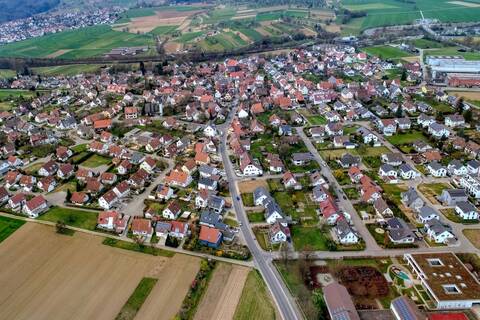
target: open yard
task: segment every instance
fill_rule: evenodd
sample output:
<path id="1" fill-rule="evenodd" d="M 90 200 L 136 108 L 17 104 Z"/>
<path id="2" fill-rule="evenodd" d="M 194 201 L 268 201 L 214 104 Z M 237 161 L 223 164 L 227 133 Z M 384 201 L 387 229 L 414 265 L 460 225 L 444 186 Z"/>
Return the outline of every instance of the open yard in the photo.
<path id="1" fill-rule="evenodd" d="M 424 136 L 422 132 L 418 131 L 411 131 L 411 132 L 395 134 L 395 135 L 387 137 L 386 138 L 389 142 L 396 146 L 400 146 L 402 145 L 409 144 L 409 145 L 417 141 L 421 140 L 426 142 L 428 141 L 427 137 Z"/>
<path id="2" fill-rule="evenodd" d="M 44 214 L 39 217 L 40 220 L 44 220 L 53 222 L 62 221 L 67 225 L 84 229 L 90 230 L 94 230 L 96 226 L 98 213 L 94 211 L 89 211 L 70 208 L 62 207 L 53 207 Z"/>
<path id="3" fill-rule="evenodd" d="M 472 244 L 478 249 L 480 249 L 480 230 L 476 229 L 465 229 L 464 228 L 463 233 Z"/>
<path id="4" fill-rule="evenodd" d="M 451 188 L 450 184 L 444 183 L 432 183 L 428 184 L 421 184 L 418 186 L 418 190 L 423 193 L 424 196 L 432 202 L 432 204 L 439 204 L 438 200 L 435 198 L 438 196 L 446 189 Z"/>
<path id="5" fill-rule="evenodd" d="M 244 287 L 233 318 L 235 320 L 249 320 L 253 319 L 272 320 L 276 319 L 274 307 L 264 282 L 260 274 L 255 270 L 251 270 L 248 274 Z"/>
<path id="6" fill-rule="evenodd" d="M 291 232 L 294 246 L 297 251 L 301 251 L 307 249 L 318 251 L 328 251 L 327 241 L 331 240 L 328 238 L 328 233 L 323 232 L 316 226 L 311 227 L 291 226 Z"/>
<path id="7" fill-rule="evenodd" d="M 249 273 L 250 269 L 248 268 L 224 263 L 220 263 L 215 269 L 206 291 L 199 305 L 194 318 L 196 320 L 215 320 L 232 319 L 243 290 L 245 282 Z"/>
<path id="8" fill-rule="evenodd" d="M 107 165 L 111 163 L 111 159 L 110 158 L 95 154 L 94 154 L 91 156 L 83 162 L 82 161 L 81 166 L 87 167 L 90 168 L 95 168 L 103 165 Z"/>
<path id="9" fill-rule="evenodd" d="M 240 193 L 253 193 L 254 190 L 259 187 L 262 186 L 268 189 L 268 185 L 266 181 L 264 180 L 251 180 L 249 181 L 242 181 L 238 183 L 238 186 Z"/>
<path id="10" fill-rule="evenodd" d="M 72 237 L 57 234 L 54 228 L 37 224 L 28 223 L 0 244 L 0 262 L 2 269 L 0 280 L 2 287 L 0 294 L 1 319 L 114 319 L 144 276 L 156 278 L 166 265 L 170 265 L 169 258 L 155 257 L 109 247 L 101 244 L 102 238 L 76 232 Z M 174 276 L 170 274 L 173 279 L 182 275 Z"/>

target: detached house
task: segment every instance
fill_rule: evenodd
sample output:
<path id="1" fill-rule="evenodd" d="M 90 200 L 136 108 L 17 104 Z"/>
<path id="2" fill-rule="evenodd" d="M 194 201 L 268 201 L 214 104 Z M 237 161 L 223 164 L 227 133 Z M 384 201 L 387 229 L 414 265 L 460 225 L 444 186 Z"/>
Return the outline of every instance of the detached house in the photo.
<path id="1" fill-rule="evenodd" d="M 283 242 L 290 241 L 290 232 L 289 228 L 284 226 L 280 223 L 278 221 L 276 222 L 270 226 L 268 236 L 269 234 L 269 239 L 272 244 L 282 243 Z"/>
<path id="2" fill-rule="evenodd" d="M 112 208 L 118 201 L 119 199 L 116 193 L 112 190 L 108 191 L 98 199 L 98 202 L 99 206 L 106 210 L 108 210 Z"/>
<path id="3" fill-rule="evenodd" d="M 359 239 L 359 237 L 357 233 L 349 224 L 346 220 L 340 220 L 337 224 L 334 229 L 334 231 L 339 243 L 343 245 L 349 245 L 358 243 Z"/>
<path id="4" fill-rule="evenodd" d="M 467 201 L 463 201 L 461 202 L 457 202 L 455 207 L 455 211 L 458 216 L 459 216 L 464 220 L 478 220 L 479 216 L 478 211 L 474 205 L 471 202 Z"/>
<path id="5" fill-rule="evenodd" d="M 417 192 L 414 188 L 409 188 L 409 190 L 405 192 L 401 193 L 401 199 L 404 204 L 410 208 L 413 209 L 417 211 L 424 206 L 424 202 Z"/>
<path id="6" fill-rule="evenodd" d="M 167 219 L 173 220 L 178 218 L 182 212 L 179 202 L 174 200 L 175 201 L 171 201 L 168 205 L 162 212 L 162 216 Z"/>
<path id="7" fill-rule="evenodd" d="M 38 174 L 41 176 L 47 176 L 54 175 L 58 169 L 58 167 L 56 163 L 53 161 L 51 160 L 46 163 L 38 170 Z"/>
<path id="8" fill-rule="evenodd" d="M 39 196 L 36 196 L 30 200 L 25 202 L 25 204 L 22 209 L 23 213 L 27 214 L 30 218 L 38 218 L 39 215 L 48 210 L 48 204 L 46 200 L 41 195 L 37 195 Z"/>

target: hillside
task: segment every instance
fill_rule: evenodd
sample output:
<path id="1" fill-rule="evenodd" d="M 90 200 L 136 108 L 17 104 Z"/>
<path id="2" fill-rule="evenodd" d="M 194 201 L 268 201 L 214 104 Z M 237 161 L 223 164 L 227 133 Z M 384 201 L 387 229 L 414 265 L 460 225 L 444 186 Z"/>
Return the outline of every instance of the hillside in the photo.
<path id="1" fill-rule="evenodd" d="M 20 6 L 18 0 L 0 0 L 0 8 L 3 8 L 0 11 L 0 23 L 13 20 L 22 18 L 26 18 L 39 13 L 45 12 L 54 8 L 60 3 L 60 0 L 22 0 Z"/>

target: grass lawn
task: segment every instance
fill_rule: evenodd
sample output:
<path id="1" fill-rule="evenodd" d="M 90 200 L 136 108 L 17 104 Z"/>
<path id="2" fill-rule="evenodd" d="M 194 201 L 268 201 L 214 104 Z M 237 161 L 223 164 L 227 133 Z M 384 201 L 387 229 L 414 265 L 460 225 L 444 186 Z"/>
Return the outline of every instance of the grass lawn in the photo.
<path id="1" fill-rule="evenodd" d="M 408 187 L 406 185 L 390 184 L 382 184 L 381 187 L 383 189 L 384 193 L 385 194 L 389 195 L 391 198 L 395 203 L 395 204 L 400 205 L 401 203 L 401 193 L 407 191 Z"/>
<path id="2" fill-rule="evenodd" d="M 76 187 L 77 187 L 76 183 L 73 181 L 72 181 L 62 184 L 53 190 L 53 192 L 67 192 L 67 190 L 70 190 L 72 193 L 76 191 Z"/>
<path id="3" fill-rule="evenodd" d="M 132 242 L 125 241 L 109 238 L 105 238 L 102 243 L 109 246 L 122 249 L 139 252 L 156 256 L 172 257 L 176 254 L 174 252 L 165 250 L 159 248 L 153 247 L 146 245 L 142 245 Z"/>
<path id="4" fill-rule="evenodd" d="M 0 242 L 1 242 L 7 238 L 14 232 L 24 224 L 25 224 L 25 221 L 6 217 L 0 216 Z"/>
<path id="5" fill-rule="evenodd" d="M 78 153 L 87 151 L 88 144 L 80 144 L 75 146 L 74 146 L 71 148 L 74 153 Z"/>
<path id="6" fill-rule="evenodd" d="M 84 229 L 91 230 L 95 230 L 97 222 L 97 217 L 98 213 L 93 211 L 89 211 L 77 209 L 68 208 L 60 207 L 53 207 L 44 214 L 39 217 L 40 220 L 50 221 L 52 222 L 63 221 L 67 225 Z"/>
<path id="7" fill-rule="evenodd" d="M 388 268 L 392 263 L 390 258 L 384 257 L 386 258 L 378 258 L 374 259 L 368 258 L 358 258 L 336 259 L 331 259 L 327 260 L 327 265 L 331 268 L 338 268 L 338 265 L 351 266 L 369 266 L 377 268 L 381 273 L 386 273 Z"/>
<path id="8" fill-rule="evenodd" d="M 25 173 L 31 175 L 37 173 L 37 171 L 45 164 L 44 162 L 40 162 L 31 165 L 24 169 Z"/>
<path id="9" fill-rule="evenodd" d="M 349 153 L 355 156 L 359 155 L 363 157 L 377 157 L 385 153 L 389 152 L 388 148 L 384 146 L 376 147 L 372 147 L 368 146 L 370 147 L 351 149 L 333 149 L 323 150 L 319 151 L 322 158 L 326 160 L 329 159 L 338 159 L 342 157 L 345 153 Z"/>
<path id="10" fill-rule="evenodd" d="M 318 204 L 317 204 L 311 200 L 307 192 L 303 191 L 296 191 L 294 192 L 275 192 L 273 196 L 285 214 L 290 215 L 293 219 L 298 221 L 303 224 L 308 225 L 314 225 L 317 223 L 318 219 L 316 210 L 318 209 Z"/>
<path id="11" fill-rule="evenodd" d="M 451 188 L 450 184 L 444 183 L 432 183 L 428 184 L 420 184 L 418 187 L 419 190 L 426 195 L 434 195 L 438 196 L 439 195 L 446 189 Z"/>
<path id="12" fill-rule="evenodd" d="M 441 48 L 445 46 L 442 43 L 435 41 L 427 39 L 422 39 L 424 38 L 420 39 L 416 39 L 410 42 L 413 45 L 418 48 L 425 49 Z"/>
<path id="13" fill-rule="evenodd" d="M 411 54 L 397 48 L 384 45 L 386 46 L 375 46 L 363 48 L 362 50 L 366 52 L 367 54 L 380 57 L 382 59 L 397 59 L 409 56 L 411 56 Z"/>
<path id="14" fill-rule="evenodd" d="M 158 280 L 159 279 L 149 278 L 146 277 L 141 280 L 136 288 L 125 304 L 120 311 L 116 318 L 118 320 L 132 320 L 135 316 L 138 311 L 145 301 Z"/>
<path id="15" fill-rule="evenodd" d="M 312 115 L 307 117 L 307 121 L 312 125 L 323 125 L 327 123 L 327 121 L 325 117 L 320 115 Z"/>
<path id="16" fill-rule="evenodd" d="M 110 158 L 95 154 L 93 154 L 93 155 L 80 164 L 82 166 L 90 168 L 95 168 L 104 165 L 109 165 L 111 162 L 111 158 Z"/>
<path id="17" fill-rule="evenodd" d="M 411 144 L 416 141 L 422 140 L 426 142 L 428 142 L 427 136 L 426 138 L 421 131 L 411 131 L 413 132 L 401 133 L 390 136 L 385 138 L 391 143 L 396 146 L 398 146 L 406 144 Z"/>
<path id="18" fill-rule="evenodd" d="M 327 235 L 315 226 L 311 227 L 307 227 L 297 226 L 293 225 L 291 228 L 292 237 L 294 246 L 297 251 L 301 251 L 307 248 L 317 251 L 328 251 L 327 242 L 329 240 Z"/>
<path id="19" fill-rule="evenodd" d="M 255 270 L 249 271 L 249 273 L 234 315 L 234 320 L 248 320 L 252 319 L 273 320 L 276 318 L 275 314 L 275 310 L 265 284 L 260 274 Z"/>
<path id="20" fill-rule="evenodd" d="M 266 251 L 269 251 L 271 247 L 268 237 L 268 229 L 252 228 L 254 229 L 252 229 L 256 239 L 262 249 Z"/>
<path id="21" fill-rule="evenodd" d="M 347 196 L 350 200 L 356 200 L 360 198 L 360 194 L 357 188 L 353 187 L 351 188 L 345 188 L 344 191 Z"/>
<path id="22" fill-rule="evenodd" d="M 445 209 L 440 209 L 440 212 L 449 220 L 456 223 L 469 224 L 476 224 L 480 222 L 477 220 L 466 220 L 462 219 L 459 215 L 456 214 L 454 209 L 452 208 L 449 208 Z"/>
<path id="23" fill-rule="evenodd" d="M 241 195 L 244 206 L 249 207 L 250 207 L 254 206 L 253 194 L 251 193 L 242 193 Z"/>
<path id="24" fill-rule="evenodd" d="M 253 222 L 254 223 L 259 222 L 263 222 L 265 221 L 264 214 L 263 212 L 248 212 L 247 215 L 249 222 Z"/>
<path id="25" fill-rule="evenodd" d="M 2 100 L 8 98 L 21 97 L 19 96 L 28 97 L 32 97 L 35 93 L 36 92 L 27 90 L 9 89 L 0 89 L 0 100 Z"/>

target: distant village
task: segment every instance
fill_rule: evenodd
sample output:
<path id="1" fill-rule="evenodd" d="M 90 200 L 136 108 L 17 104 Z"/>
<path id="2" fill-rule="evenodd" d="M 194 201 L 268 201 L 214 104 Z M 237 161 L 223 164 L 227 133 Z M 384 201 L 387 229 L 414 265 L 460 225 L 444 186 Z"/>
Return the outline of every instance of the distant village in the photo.
<path id="1" fill-rule="evenodd" d="M 76 29 L 102 24 L 111 24 L 117 20 L 119 15 L 123 10 L 116 8 L 109 8 L 107 9 L 90 10 L 71 12 L 61 12 L 54 14 L 41 14 L 31 17 L 23 19 L 18 19 L 0 24 L 0 45 L 3 44 L 25 40 L 31 38 L 40 37 L 49 34 L 56 33 L 67 30 Z"/>

